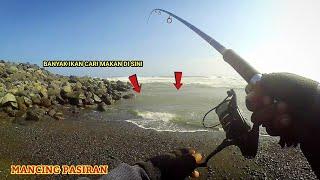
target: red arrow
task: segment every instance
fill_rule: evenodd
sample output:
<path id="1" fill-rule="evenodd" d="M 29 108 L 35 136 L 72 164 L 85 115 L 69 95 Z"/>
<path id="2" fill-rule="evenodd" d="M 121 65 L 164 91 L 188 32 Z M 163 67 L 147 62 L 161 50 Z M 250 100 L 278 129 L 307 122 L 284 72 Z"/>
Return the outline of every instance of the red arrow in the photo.
<path id="1" fill-rule="evenodd" d="M 137 92 L 138 93 L 140 93 L 141 89 L 141 87 L 138 82 L 136 74 L 129 76 L 129 79 L 133 87 L 133 90 Z"/>
<path id="2" fill-rule="evenodd" d="M 177 89 L 178 91 L 180 89 L 183 84 L 181 82 L 182 76 L 182 72 L 174 72 L 175 76 L 175 79 L 176 83 L 173 83 Z"/>

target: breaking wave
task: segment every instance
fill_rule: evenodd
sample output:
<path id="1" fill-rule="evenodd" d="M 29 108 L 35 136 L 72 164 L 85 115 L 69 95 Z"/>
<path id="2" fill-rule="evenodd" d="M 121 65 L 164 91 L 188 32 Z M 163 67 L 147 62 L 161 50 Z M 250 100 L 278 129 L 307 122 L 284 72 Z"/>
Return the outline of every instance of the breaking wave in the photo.
<path id="1" fill-rule="evenodd" d="M 152 129 L 158 131 L 182 132 L 193 132 L 206 131 L 208 130 L 191 128 L 186 127 L 182 127 L 177 124 L 173 122 L 177 115 L 171 113 L 163 112 L 155 112 L 145 111 L 143 112 L 137 112 L 137 115 L 142 118 L 126 120 L 127 122 L 132 123 L 142 128 L 147 129 Z"/>
<path id="2" fill-rule="evenodd" d="M 201 76 L 185 76 L 187 77 L 183 77 L 182 82 L 183 84 L 190 85 L 203 85 L 211 87 L 216 87 L 237 88 L 241 88 L 245 87 L 246 83 L 244 80 L 238 77 L 234 77 L 216 76 L 207 76 L 209 77 Z M 156 77 L 139 77 L 139 82 L 142 83 L 171 83 L 175 82 L 174 77 L 158 76 Z M 124 81 L 128 81 L 128 77 L 115 77 L 109 79 L 114 81 L 119 80 Z"/>

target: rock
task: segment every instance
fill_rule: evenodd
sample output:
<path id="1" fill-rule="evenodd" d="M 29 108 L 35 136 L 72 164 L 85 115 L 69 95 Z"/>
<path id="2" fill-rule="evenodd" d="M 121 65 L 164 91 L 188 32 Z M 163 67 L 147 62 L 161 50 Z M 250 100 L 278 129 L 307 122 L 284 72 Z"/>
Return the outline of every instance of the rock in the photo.
<path id="1" fill-rule="evenodd" d="M 67 93 L 66 96 L 67 98 L 68 96 L 69 102 L 71 105 L 78 105 L 82 106 L 82 100 L 86 99 L 86 97 L 83 92 L 79 91 L 74 91 L 70 93 Z"/>
<path id="2" fill-rule="evenodd" d="M 116 100 L 120 100 L 121 98 L 121 93 L 117 91 L 114 91 L 112 94 L 112 99 Z"/>
<path id="3" fill-rule="evenodd" d="M 4 110 L 10 117 L 14 117 L 16 115 L 17 111 L 15 110 L 10 106 L 6 106 L 5 108 L 4 106 Z"/>
<path id="4" fill-rule="evenodd" d="M 8 74 L 12 74 L 18 71 L 18 68 L 15 66 L 10 66 L 7 70 L 7 71 Z"/>
<path id="5" fill-rule="evenodd" d="M 16 112 L 14 116 L 15 117 L 24 117 L 25 119 L 26 115 L 26 111 L 16 110 Z"/>
<path id="6" fill-rule="evenodd" d="M 7 93 L 3 98 L 1 102 L 1 105 L 3 105 L 7 103 L 8 102 L 17 102 L 16 97 L 11 93 Z"/>
<path id="7" fill-rule="evenodd" d="M 44 110 L 37 107 L 31 107 L 33 108 L 28 108 L 26 116 L 26 120 L 29 121 L 40 121 L 43 117 L 45 115 L 45 111 Z"/>
<path id="8" fill-rule="evenodd" d="M 106 89 L 100 88 L 102 89 L 99 89 L 96 91 L 95 92 L 96 95 L 100 97 L 105 94 L 106 94 Z"/>
<path id="9" fill-rule="evenodd" d="M 18 88 L 14 87 L 10 89 L 9 88 L 8 92 L 14 94 L 12 95 L 16 95 L 18 92 L 19 91 Z"/>
<path id="10" fill-rule="evenodd" d="M 59 102 L 57 103 L 64 104 L 65 104 L 69 101 L 67 99 L 63 98 L 59 95 L 55 97 L 57 98 L 55 99 Z"/>
<path id="11" fill-rule="evenodd" d="M 110 105 L 114 103 L 114 100 L 113 100 L 111 95 L 107 94 L 105 95 L 103 95 L 102 98 L 103 102 L 107 104 L 108 105 Z"/>
<path id="12" fill-rule="evenodd" d="M 125 83 L 119 80 L 116 82 L 117 87 L 118 86 L 125 86 Z"/>
<path id="13" fill-rule="evenodd" d="M 9 105 L 10 105 L 15 108 L 18 109 L 18 106 L 16 98 L 12 93 L 7 93 L 2 99 L 1 104 L 2 106 Z"/>
<path id="14" fill-rule="evenodd" d="M 122 86 L 117 86 L 115 89 L 118 91 L 123 91 L 121 92 L 127 91 L 127 88 Z"/>
<path id="15" fill-rule="evenodd" d="M 98 104 L 97 109 L 98 111 L 102 112 L 107 110 L 107 107 L 105 103 L 103 102 L 102 102 Z"/>
<path id="16" fill-rule="evenodd" d="M 63 117 L 63 113 L 61 112 L 57 112 L 56 114 L 55 112 L 54 119 L 58 120 L 62 120 L 66 119 Z"/>
<path id="17" fill-rule="evenodd" d="M 40 69 L 39 69 L 35 71 L 36 75 L 41 76 L 47 77 L 46 76 L 42 70 Z"/>
<path id="18" fill-rule="evenodd" d="M 89 91 L 85 93 L 86 97 L 88 98 L 92 98 L 93 94 Z"/>
<path id="19" fill-rule="evenodd" d="M 54 116 L 56 113 L 57 112 L 53 109 L 52 109 L 48 111 L 48 115 L 52 117 L 54 117 Z"/>
<path id="20" fill-rule="evenodd" d="M 45 98 L 49 98 L 48 97 L 47 89 L 43 88 L 41 88 L 39 92 L 40 92 L 40 96 Z"/>
<path id="21" fill-rule="evenodd" d="M 73 105 L 77 105 L 82 102 L 82 100 L 77 98 L 69 98 L 69 104 Z"/>
<path id="22" fill-rule="evenodd" d="M 60 95 L 60 89 L 59 88 L 55 88 L 49 87 L 51 88 L 48 88 L 47 92 L 48 96 L 55 96 Z"/>
<path id="23" fill-rule="evenodd" d="M 94 100 L 91 98 L 86 98 L 84 101 L 85 105 L 93 105 L 94 104 Z"/>
<path id="24" fill-rule="evenodd" d="M 29 107 L 33 106 L 32 105 L 32 100 L 27 97 L 23 97 L 24 101 L 25 104 Z"/>
<path id="25" fill-rule="evenodd" d="M 51 100 L 47 98 L 42 98 L 41 101 L 41 106 L 48 107 L 52 106 L 51 105 Z"/>
<path id="26" fill-rule="evenodd" d="M 39 94 L 32 96 L 31 99 L 34 105 L 35 104 L 40 105 L 41 103 L 41 98 Z"/>
<path id="27" fill-rule="evenodd" d="M 9 74 L 6 72 L 2 72 L 0 75 L 1 78 L 8 78 Z"/>
<path id="28" fill-rule="evenodd" d="M 75 76 L 71 76 L 73 75 L 69 76 L 69 80 L 67 80 L 71 83 L 77 83 L 77 77 Z"/>
<path id="29" fill-rule="evenodd" d="M 79 99 L 78 102 L 77 106 L 79 107 L 84 106 L 83 100 L 84 101 L 83 99 Z"/>
<path id="30" fill-rule="evenodd" d="M 131 93 L 129 94 L 123 95 L 123 97 L 121 98 L 126 99 L 130 99 L 134 97 L 135 97 L 135 95 Z"/>
<path id="31" fill-rule="evenodd" d="M 0 92 L 5 92 L 6 91 L 6 87 L 5 84 L 1 83 L 0 84 Z"/>
<path id="32" fill-rule="evenodd" d="M 62 87 L 62 92 L 67 93 L 71 93 L 72 92 L 72 88 L 69 84 Z"/>
<path id="33" fill-rule="evenodd" d="M 78 91 L 74 91 L 69 93 L 68 94 L 67 92 L 66 97 L 70 98 L 79 99 L 85 99 L 86 97 L 83 92 Z"/>
<path id="34" fill-rule="evenodd" d="M 19 110 L 24 111 L 28 110 L 27 109 L 27 105 L 26 107 L 25 101 L 23 97 L 16 97 Z"/>
<path id="35" fill-rule="evenodd" d="M 110 81 L 106 79 L 103 79 L 103 83 L 107 85 L 108 87 L 110 85 Z"/>
<path id="36" fill-rule="evenodd" d="M 95 94 L 93 94 L 93 99 L 94 101 L 99 103 L 103 101 Z"/>
<path id="37" fill-rule="evenodd" d="M 31 108 L 39 109 L 49 112 L 51 111 L 47 108 L 54 106 L 55 107 L 61 104 L 65 105 L 69 104 L 79 106 L 89 106 L 96 107 L 99 103 L 100 109 L 104 109 L 107 104 L 113 104 L 115 100 L 118 100 L 122 98 L 121 92 L 128 90 L 128 84 L 120 81 L 115 82 L 104 79 L 97 78 L 72 76 L 68 77 L 51 73 L 43 68 L 29 63 L 21 63 L 17 64 L 12 62 L 8 62 L 0 61 L 0 103 L 1 109 L 11 116 L 15 116 L 19 112 L 29 112 L 28 114 L 29 119 L 33 119 L 40 120 L 35 116 L 32 118 Z M 123 95 L 123 98 L 132 98 L 132 95 Z M 63 117 L 57 115 L 55 119 L 63 119 Z"/>
<path id="38" fill-rule="evenodd" d="M 79 90 L 80 88 L 81 90 L 83 86 L 82 85 L 80 82 L 76 82 L 75 87 L 75 88 Z"/>

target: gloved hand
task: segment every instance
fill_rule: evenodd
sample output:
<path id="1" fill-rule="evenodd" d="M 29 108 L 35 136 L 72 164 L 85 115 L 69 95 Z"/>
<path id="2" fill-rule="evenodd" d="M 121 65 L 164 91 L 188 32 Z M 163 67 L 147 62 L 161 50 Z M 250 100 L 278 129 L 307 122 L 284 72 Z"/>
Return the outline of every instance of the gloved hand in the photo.
<path id="1" fill-rule="evenodd" d="M 199 172 L 194 170 L 202 161 L 202 156 L 200 153 L 196 153 L 195 150 L 184 148 L 186 149 L 180 149 L 172 152 L 157 156 L 151 158 L 145 162 L 136 163 L 145 170 L 151 180 L 156 180 L 164 179 L 168 180 L 172 179 L 177 180 L 184 179 L 188 176 L 195 177 L 199 177 Z"/>
<path id="2" fill-rule="evenodd" d="M 279 144 L 283 147 L 292 145 L 296 146 L 298 143 L 310 141 L 313 133 L 320 129 L 320 123 L 318 123 L 320 119 L 317 119 L 319 112 L 319 103 L 318 106 L 316 100 L 319 96 L 318 83 L 309 79 L 289 73 L 274 73 L 272 74 L 267 74 L 263 75 L 261 80 L 255 86 L 249 85 L 246 88 L 247 95 L 246 100 L 246 104 L 248 109 L 253 112 L 251 119 L 254 123 L 262 124 L 262 126 L 266 128 L 267 133 L 273 136 L 280 136 L 280 140 Z"/>

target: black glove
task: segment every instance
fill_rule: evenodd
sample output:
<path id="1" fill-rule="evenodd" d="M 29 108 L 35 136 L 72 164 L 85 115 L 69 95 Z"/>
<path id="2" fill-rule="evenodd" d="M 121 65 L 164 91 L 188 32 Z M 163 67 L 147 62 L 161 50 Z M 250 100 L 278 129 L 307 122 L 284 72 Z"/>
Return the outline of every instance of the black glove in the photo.
<path id="1" fill-rule="evenodd" d="M 184 179 L 188 176 L 192 175 L 195 176 L 199 176 L 198 172 L 194 172 L 194 170 L 200 162 L 202 158 L 201 154 L 196 154 L 194 150 L 188 149 L 181 149 L 172 152 L 157 156 L 151 158 L 145 162 L 136 163 L 145 170 L 148 175 L 150 179 L 154 180 L 167 179 L 172 179 L 177 180 Z"/>

